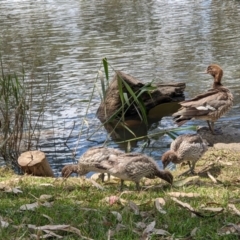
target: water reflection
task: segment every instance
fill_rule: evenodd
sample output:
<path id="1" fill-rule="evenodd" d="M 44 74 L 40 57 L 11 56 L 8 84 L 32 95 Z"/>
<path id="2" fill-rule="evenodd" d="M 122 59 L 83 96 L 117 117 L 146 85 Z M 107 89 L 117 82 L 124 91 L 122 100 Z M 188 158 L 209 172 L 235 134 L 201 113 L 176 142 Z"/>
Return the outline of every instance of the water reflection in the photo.
<path id="1" fill-rule="evenodd" d="M 148 132 L 150 129 L 153 130 L 157 128 L 157 124 L 161 121 L 164 116 L 170 116 L 179 109 L 180 105 L 176 102 L 167 103 L 161 104 L 156 106 L 150 110 L 147 117 L 148 124 L 146 125 L 138 116 L 128 117 L 124 123 L 113 121 L 104 125 L 106 130 L 114 141 L 117 143 L 118 147 L 126 151 L 126 152 L 133 148 L 136 148 L 139 141 L 148 141 L 149 139 Z M 158 137 L 160 137 L 164 134 L 159 133 Z"/>
<path id="2" fill-rule="evenodd" d="M 39 107 L 39 99 L 49 79 L 51 83 L 51 94 L 47 100 L 46 113 L 44 117 L 44 125 L 46 129 L 55 129 L 51 140 L 45 139 L 39 147 L 43 150 L 49 152 L 49 157 L 55 170 L 65 162 L 72 162 L 72 155 L 63 143 L 67 140 L 71 142 L 70 146 L 71 150 L 77 148 L 77 158 L 89 147 L 103 142 L 107 135 L 104 129 L 97 130 L 100 124 L 95 116 L 100 100 L 98 92 L 94 90 L 92 102 L 88 103 L 82 101 L 90 99 L 102 57 L 107 57 L 113 68 L 135 76 L 144 82 L 149 82 L 153 79 L 164 82 L 187 82 L 186 98 L 194 96 L 210 87 L 212 79 L 202 73 L 210 62 L 218 63 L 224 70 L 223 83 L 233 91 L 235 97 L 234 108 L 222 120 L 239 127 L 240 86 L 239 82 L 240 72 L 239 66 L 240 50 L 240 1 L 234 1 L 187 0 L 135 1 L 119 1 L 115 0 L 95 1 L 85 1 L 71 0 L 67 1 L 47 0 L 26 0 L 16 1 L 2 0 L 0 7 L 0 49 L 5 68 L 18 72 L 23 66 L 27 75 L 26 79 L 35 82 L 34 92 L 35 96 L 34 100 L 35 108 Z M 168 145 L 170 140 L 165 137 L 157 139 L 151 139 L 151 144 L 146 153 L 159 157 Z M 155 127 L 168 128 L 173 124 L 170 118 L 165 118 Z M 87 141 L 88 137 L 95 131 L 94 142 Z M 57 142 L 53 155 L 51 146 Z M 68 137 L 72 125 L 71 141 Z M 115 71 L 111 70 L 110 75 L 114 75 Z M 110 142 L 111 146 L 116 146 L 114 142 Z M 101 86 L 98 81 L 95 85 Z"/>

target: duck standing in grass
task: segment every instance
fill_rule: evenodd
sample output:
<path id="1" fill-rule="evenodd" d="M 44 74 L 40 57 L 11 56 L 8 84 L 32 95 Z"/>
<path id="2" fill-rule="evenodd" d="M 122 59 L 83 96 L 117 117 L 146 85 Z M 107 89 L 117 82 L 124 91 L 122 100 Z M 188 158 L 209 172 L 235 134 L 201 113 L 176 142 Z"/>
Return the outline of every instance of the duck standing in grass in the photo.
<path id="1" fill-rule="evenodd" d="M 119 156 L 113 160 L 104 160 L 96 166 L 100 169 L 102 169 L 112 175 L 121 179 L 121 191 L 123 187 L 124 180 L 132 181 L 136 183 L 137 190 L 141 189 L 139 185 L 140 181 L 143 177 L 152 178 L 158 177 L 166 181 L 172 185 L 173 179 L 172 174 L 168 171 L 160 169 L 155 161 L 150 157 L 146 155 L 139 153 L 128 153 Z"/>
<path id="2" fill-rule="evenodd" d="M 162 157 L 162 161 L 164 169 L 165 169 L 167 165 L 171 162 L 175 164 L 178 164 L 184 162 L 188 162 L 191 173 L 194 174 L 195 165 L 196 163 L 208 149 L 208 143 L 198 134 L 184 134 L 186 135 L 181 135 L 179 136 L 171 143 L 170 150 L 164 153 Z"/>
<path id="3" fill-rule="evenodd" d="M 172 174 L 168 171 L 164 170 L 160 170 L 157 164 L 152 158 L 140 153 L 125 153 L 119 150 L 108 148 L 101 147 L 99 148 L 90 148 L 86 153 L 82 155 L 79 161 L 78 165 L 69 165 L 65 166 L 62 170 L 62 176 L 67 177 L 74 172 L 79 174 L 80 176 L 92 171 L 102 173 L 107 173 L 121 179 L 121 191 L 123 187 L 124 180 L 135 181 L 137 190 L 139 190 L 139 185 L 141 178 L 145 177 L 150 178 L 158 177 L 172 184 L 173 180 Z"/>
<path id="4" fill-rule="evenodd" d="M 230 110 L 233 104 L 233 96 L 229 89 L 222 85 L 221 80 L 223 75 L 223 71 L 219 65 L 215 64 L 212 64 L 208 66 L 206 73 L 207 73 L 213 76 L 214 80 L 212 88 L 206 92 L 186 101 L 180 102 L 181 107 L 178 112 L 174 113 L 173 116 L 175 122 L 179 127 L 189 120 L 194 119 L 206 120 L 208 124 L 210 130 L 212 134 L 218 134 L 214 129 L 214 122 L 216 121 L 223 115 Z"/>
<path id="5" fill-rule="evenodd" d="M 73 173 L 77 173 L 81 175 L 84 175 L 90 172 L 94 172 L 105 173 L 107 172 L 103 170 L 96 167 L 96 166 L 104 160 L 113 160 L 120 155 L 125 154 L 123 151 L 117 149 L 104 147 L 92 147 L 83 154 L 80 158 L 78 164 L 72 164 L 64 166 L 62 170 L 62 176 L 66 178 L 70 176 Z M 101 176 L 104 178 L 104 175 Z"/>

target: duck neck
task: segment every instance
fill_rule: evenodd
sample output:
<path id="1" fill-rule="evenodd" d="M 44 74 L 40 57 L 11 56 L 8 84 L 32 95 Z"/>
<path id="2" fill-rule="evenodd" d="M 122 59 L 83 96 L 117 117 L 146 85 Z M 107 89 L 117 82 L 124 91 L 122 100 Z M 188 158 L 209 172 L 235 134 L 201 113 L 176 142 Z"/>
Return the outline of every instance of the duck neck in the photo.
<path id="1" fill-rule="evenodd" d="M 220 72 L 214 76 L 213 88 L 217 88 L 222 86 L 221 81 L 223 73 L 221 72 Z"/>
<path id="2" fill-rule="evenodd" d="M 176 164 L 181 163 L 182 159 L 183 159 L 181 155 L 182 154 L 175 153 L 174 151 L 174 156 L 172 160 L 172 163 Z"/>

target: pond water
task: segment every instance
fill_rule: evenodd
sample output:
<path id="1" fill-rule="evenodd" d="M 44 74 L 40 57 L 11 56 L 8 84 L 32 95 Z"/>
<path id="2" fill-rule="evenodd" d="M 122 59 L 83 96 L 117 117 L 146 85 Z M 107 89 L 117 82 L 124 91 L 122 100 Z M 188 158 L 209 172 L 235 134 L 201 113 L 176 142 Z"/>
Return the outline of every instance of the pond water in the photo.
<path id="1" fill-rule="evenodd" d="M 38 112 L 41 107 L 42 91 L 47 85 L 49 80 L 51 87 L 50 93 L 47 97 L 44 119 L 44 135 L 39 144 L 38 149 L 45 151 L 56 176 L 58 176 L 63 165 L 73 162 L 90 147 L 103 144 L 107 137 L 107 133 L 100 123 L 95 114 L 100 102 L 100 95 L 94 88 L 99 69 L 102 70 L 101 60 L 106 57 L 111 66 L 110 79 L 114 74 L 114 70 L 120 70 L 133 76 L 145 83 L 155 80 L 157 82 L 183 82 L 187 84 L 185 95 L 189 98 L 211 87 L 212 81 L 210 76 L 202 74 L 210 63 L 218 63 L 224 70 L 223 84 L 229 87 L 235 96 L 234 108 L 217 122 L 231 125 L 237 128 L 240 126 L 240 63 L 240 1 L 202 0 L 158 0 L 126 1 L 110 0 L 96 1 L 90 0 L 86 1 L 76 0 L 63 1 L 59 0 L 1 0 L 0 9 L 0 51 L 5 67 L 11 71 L 19 72 L 23 66 L 25 70 L 27 80 L 32 83 L 34 93 L 33 106 L 34 111 Z M 163 152 L 168 148 L 171 140 L 168 136 L 150 138 L 150 145 L 143 151 L 158 160 Z M 160 129 L 174 127 L 170 116 L 151 126 L 150 133 L 156 132 Z M 134 147 L 133 151 L 141 151 L 141 146 L 143 142 L 139 141 Z M 108 144 L 113 147 L 121 147 L 109 139 Z M 84 102 L 92 97 L 92 102 Z M 188 126 L 197 122 L 188 122 Z M 76 152 L 76 158 L 71 154 Z M 96 84 L 100 88 L 99 80 Z"/>

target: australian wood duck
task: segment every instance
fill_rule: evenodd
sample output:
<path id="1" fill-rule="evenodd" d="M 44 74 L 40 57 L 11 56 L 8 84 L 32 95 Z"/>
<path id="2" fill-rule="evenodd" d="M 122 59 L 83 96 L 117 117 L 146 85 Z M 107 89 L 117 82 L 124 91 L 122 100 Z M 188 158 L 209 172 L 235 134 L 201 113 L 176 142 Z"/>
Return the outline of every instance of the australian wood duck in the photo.
<path id="1" fill-rule="evenodd" d="M 117 149 L 104 147 L 93 147 L 89 149 L 79 158 L 78 164 L 72 164 L 64 166 L 62 170 L 62 176 L 67 178 L 69 176 L 73 173 L 77 173 L 81 175 L 84 175 L 92 171 L 101 173 L 105 173 L 107 172 L 102 169 L 100 169 L 96 167 L 96 166 L 104 160 L 111 160 L 122 154 L 126 154 L 122 151 Z"/>
<path id="2" fill-rule="evenodd" d="M 181 135 L 179 136 L 171 143 L 170 150 L 164 153 L 162 157 L 162 161 L 164 169 L 165 169 L 167 165 L 171 162 L 175 164 L 178 164 L 186 161 L 189 164 L 190 170 L 193 174 L 194 172 L 195 164 L 207 150 L 208 148 L 208 144 L 200 135 L 196 134 L 184 134 L 186 135 Z"/>
<path id="3" fill-rule="evenodd" d="M 172 174 L 168 171 L 160 169 L 155 161 L 150 157 L 146 155 L 139 153 L 127 153 L 123 155 L 120 155 L 113 160 L 103 160 L 97 167 L 100 169 L 102 169 L 112 175 L 121 179 L 121 190 L 123 186 L 124 180 L 135 181 L 137 190 L 139 190 L 139 184 L 140 180 L 144 177 L 151 178 L 158 177 L 166 181 L 172 185 L 173 179 Z"/>
<path id="4" fill-rule="evenodd" d="M 78 165 L 69 165 L 65 166 L 62 170 L 62 176 L 67 177 L 74 172 L 80 175 L 84 175 L 91 172 L 107 173 L 121 179 L 121 190 L 123 186 L 124 180 L 134 181 L 136 183 L 136 187 L 139 191 L 139 184 L 140 180 L 144 177 L 151 178 L 158 177 L 172 184 L 173 178 L 172 174 L 168 171 L 164 170 L 160 170 L 157 164 L 152 158 L 140 153 L 125 153 L 119 150 L 108 148 L 101 147 L 99 148 L 91 148 L 84 154 L 80 157 Z"/>
<path id="5" fill-rule="evenodd" d="M 221 80 L 223 75 L 223 71 L 219 65 L 215 64 L 208 65 L 208 67 L 206 72 L 214 77 L 213 87 L 206 92 L 186 101 L 180 102 L 181 107 L 177 112 L 173 114 L 174 121 L 179 126 L 183 125 L 187 120 L 195 119 L 206 120 L 208 124 L 210 130 L 212 134 L 218 134 L 214 129 L 214 122 L 216 121 L 229 110 L 230 110 L 233 104 L 233 96 L 229 89 L 222 86 Z"/>

